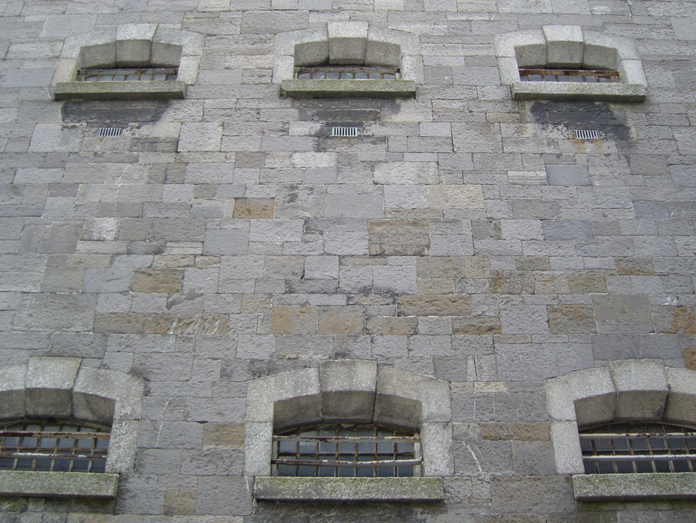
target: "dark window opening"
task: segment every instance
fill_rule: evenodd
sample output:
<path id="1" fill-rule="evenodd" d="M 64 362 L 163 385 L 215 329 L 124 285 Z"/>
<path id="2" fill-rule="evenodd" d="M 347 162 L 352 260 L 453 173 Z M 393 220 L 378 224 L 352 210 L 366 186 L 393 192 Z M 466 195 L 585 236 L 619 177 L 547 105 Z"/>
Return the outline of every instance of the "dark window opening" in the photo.
<path id="1" fill-rule="evenodd" d="M 125 81 L 168 81 L 177 79 L 178 70 L 175 68 L 119 68 L 115 69 L 82 69 L 78 71 L 77 81 L 94 82 Z"/>
<path id="2" fill-rule="evenodd" d="M 580 432 L 580 437 L 585 473 L 592 474 L 680 472 L 696 472 L 696 429 L 658 423 L 618 423 L 595 427 Z"/>
<path id="3" fill-rule="evenodd" d="M 420 476 L 422 471 L 421 439 L 418 433 L 391 429 L 370 425 L 319 425 L 311 427 L 307 427 L 273 436 L 273 474 L 279 476 L 320 477 L 403 477 Z"/>
<path id="4" fill-rule="evenodd" d="M 540 82 L 603 83 L 621 82 L 619 72 L 615 71 L 601 70 L 586 70 L 578 69 L 574 70 L 550 69 L 520 69 L 519 72 L 521 82 Z"/>
<path id="5" fill-rule="evenodd" d="M 331 79 L 337 80 L 341 79 L 352 80 L 368 80 L 377 79 L 392 80 L 400 78 L 400 70 L 396 67 L 382 67 L 354 66 L 350 65 L 348 66 L 331 66 L 295 67 L 295 75 L 296 79 L 307 80 L 312 79 L 316 80 Z"/>
<path id="6" fill-rule="evenodd" d="M 76 420 L 39 419 L 8 422 L 0 424 L 0 470 L 31 471 L 89 472 L 105 472 L 110 435 L 110 427 L 94 423 Z"/>

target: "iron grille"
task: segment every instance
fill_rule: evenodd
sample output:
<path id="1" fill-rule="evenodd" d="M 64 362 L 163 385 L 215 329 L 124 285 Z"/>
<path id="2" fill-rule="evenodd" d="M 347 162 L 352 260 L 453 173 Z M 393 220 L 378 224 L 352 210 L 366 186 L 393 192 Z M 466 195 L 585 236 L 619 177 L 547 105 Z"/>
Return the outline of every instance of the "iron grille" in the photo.
<path id="1" fill-rule="evenodd" d="M 122 128 L 98 128 L 98 136 L 101 137 L 118 137 L 122 135 L 124 129 Z"/>
<path id="2" fill-rule="evenodd" d="M 82 472 L 105 472 L 110 433 L 110 427 L 97 424 L 73 420 L 66 421 L 48 420 L 26 420 L 0 424 L 0 470 Z"/>
<path id="3" fill-rule="evenodd" d="M 584 140 L 594 140 L 601 139 L 601 136 L 598 130 L 574 130 L 573 133 L 575 139 Z"/>
<path id="4" fill-rule="evenodd" d="M 400 78 L 400 72 L 399 68 L 393 67 L 377 67 L 355 66 L 316 66 L 314 67 L 297 67 L 295 70 L 295 78 L 304 80 L 313 79 L 318 80 L 329 79 L 367 80 L 378 79 L 392 80 Z"/>
<path id="5" fill-rule="evenodd" d="M 696 429 L 663 424 L 635 424 L 615 424 L 596 427 L 580 433 L 580 440 L 585 470 L 587 474 L 618 473 L 688 472 L 696 471 Z"/>
<path id="6" fill-rule="evenodd" d="M 342 127 L 331 127 L 331 137 L 358 137 L 358 127 Z"/>
<path id="7" fill-rule="evenodd" d="M 524 82 L 562 82 L 585 83 L 605 83 L 620 82 L 619 72 L 615 71 L 602 70 L 560 69 L 519 69 L 520 80 Z"/>
<path id="8" fill-rule="evenodd" d="M 322 425 L 309 428 L 303 428 L 293 432 L 273 436 L 273 474 L 280 476 L 323 477 L 399 477 L 420 476 L 422 467 L 421 440 L 419 434 L 383 428 L 372 425 Z"/>
<path id="9" fill-rule="evenodd" d="M 95 82 L 118 81 L 165 81 L 176 80 L 178 72 L 176 68 L 148 68 L 132 69 L 119 68 L 115 69 L 83 69 L 78 71 L 78 81 Z"/>

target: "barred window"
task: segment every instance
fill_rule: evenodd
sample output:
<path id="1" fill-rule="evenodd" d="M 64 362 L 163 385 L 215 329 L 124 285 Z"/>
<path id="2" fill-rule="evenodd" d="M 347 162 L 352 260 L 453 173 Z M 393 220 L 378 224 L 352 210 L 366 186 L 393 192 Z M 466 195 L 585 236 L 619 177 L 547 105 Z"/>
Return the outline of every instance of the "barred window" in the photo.
<path id="1" fill-rule="evenodd" d="M 605 83 L 620 82 L 620 77 L 619 72 L 608 70 L 559 69 L 520 69 L 519 72 L 521 82 L 556 82 L 589 83 Z"/>
<path id="2" fill-rule="evenodd" d="M 422 475 L 422 460 L 420 435 L 414 432 L 394 430 L 373 425 L 317 425 L 279 434 L 273 436 L 273 474 L 279 476 L 322 477 L 409 477 Z"/>
<path id="3" fill-rule="evenodd" d="M 105 472 L 110 435 L 110 427 L 96 423 L 74 420 L 41 419 L 6 422 L 0 424 L 0 470 L 78 472 Z"/>
<path id="4" fill-rule="evenodd" d="M 696 472 L 696 429 L 692 428 L 658 423 L 617 423 L 590 428 L 581 432 L 580 437 L 585 473 L 592 474 L 678 472 Z"/>
<path id="5" fill-rule="evenodd" d="M 301 80 L 307 80 L 311 79 L 318 80 L 324 79 L 331 80 L 381 80 L 379 79 L 389 80 L 400 79 L 400 70 L 396 67 L 378 67 L 349 65 L 347 66 L 329 66 L 295 67 L 295 78 Z"/>
<path id="6" fill-rule="evenodd" d="M 78 71 L 77 81 L 94 82 L 127 81 L 170 81 L 177 80 L 177 76 L 178 72 L 176 68 L 116 68 L 114 69 L 82 69 Z"/>

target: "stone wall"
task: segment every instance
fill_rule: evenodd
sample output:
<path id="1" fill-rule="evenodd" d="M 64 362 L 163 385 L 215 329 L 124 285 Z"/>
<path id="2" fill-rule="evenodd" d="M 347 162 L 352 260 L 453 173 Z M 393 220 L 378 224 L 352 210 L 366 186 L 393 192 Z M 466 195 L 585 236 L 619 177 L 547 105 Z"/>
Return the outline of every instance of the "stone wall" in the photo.
<path id="1" fill-rule="evenodd" d="M 134 468 L 121 474 L 116 501 L 0 497 L 0 522 L 111 523 L 214 523 L 309 522 L 330 517 L 339 522 L 526 523 L 652 521 L 693 521 L 696 505 L 690 502 L 576 503 L 569 475 L 556 474 L 544 380 L 626 359 L 660 359 L 668 367 L 696 367 L 696 230 L 696 5 L 683 1 L 643 0 L 362 0 L 0 0 L 0 366 L 25 365 L 34 357 L 82 358 L 81 365 L 130 374 L 145 381 Z M 253 501 L 253 477 L 244 475 L 247 384 L 255 379 L 311 368 L 328 359 L 358 359 L 446 380 L 450 389 L 454 475 L 444 477 L 444 503 L 307 504 Z M 367 21 L 370 28 L 417 36 L 421 54 L 408 56 L 417 86 L 415 99 L 282 99 L 273 77 L 276 35 L 343 21 Z M 567 25 L 632 41 L 647 78 L 646 102 L 513 101 L 510 86 L 501 82 L 494 37 L 551 25 Z M 202 37 L 197 73 L 181 100 L 53 101 L 52 79 L 69 43 L 81 35 L 111 33 L 128 24 L 150 24 Z M 331 126 L 358 126 L 358 138 L 332 138 Z M 576 140 L 574 130 L 597 130 L 600 140 Z M 123 128 L 121 137 L 99 137 L 103 127 Z"/>

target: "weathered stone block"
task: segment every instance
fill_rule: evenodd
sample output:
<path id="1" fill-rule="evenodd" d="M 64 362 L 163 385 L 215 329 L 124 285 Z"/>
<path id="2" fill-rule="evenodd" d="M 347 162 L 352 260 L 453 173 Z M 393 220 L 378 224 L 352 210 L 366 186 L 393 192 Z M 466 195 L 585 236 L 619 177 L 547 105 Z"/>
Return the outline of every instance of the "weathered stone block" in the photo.
<path id="1" fill-rule="evenodd" d="M 551 334 L 583 334 L 596 333 L 597 329 L 593 309 L 590 307 L 579 305 L 566 305 L 562 306 L 548 306 L 549 327 Z"/>
<path id="2" fill-rule="evenodd" d="M 345 422 L 362 423 L 368 423 L 372 422 L 374 412 L 377 371 L 377 365 L 373 362 L 344 360 L 346 361 L 331 360 L 320 363 L 319 373 L 322 392 L 323 423 L 341 423 Z"/>
<path id="3" fill-rule="evenodd" d="M 661 420 L 665 407 L 665 403 L 669 389 L 666 375 L 664 371 L 664 365 L 660 362 L 648 360 L 621 360 L 612 362 L 609 366 L 616 389 L 617 399 L 615 421 L 630 420 Z"/>
<path id="4" fill-rule="evenodd" d="M 414 296 L 404 295 L 397 298 L 397 309 L 399 315 L 408 316 L 468 316 L 471 312 L 471 299 L 469 296 L 457 295 L 416 295 Z"/>
<path id="5" fill-rule="evenodd" d="M 430 233 L 428 222 L 420 220 L 371 220 L 368 227 L 369 255 L 390 256 L 411 256 L 425 254 L 430 246 Z"/>
<path id="6" fill-rule="evenodd" d="M 242 198 L 235 200 L 234 217 L 240 219 L 252 219 L 257 218 L 261 219 L 265 218 L 270 219 L 275 217 L 275 207 L 273 199 L 255 198 Z"/>
<path id="7" fill-rule="evenodd" d="M 548 185 L 553 186 L 591 186 L 592 184 L 588 167 L 581 165 L 548 165 L 544 168 L 546 169 Z"/>

